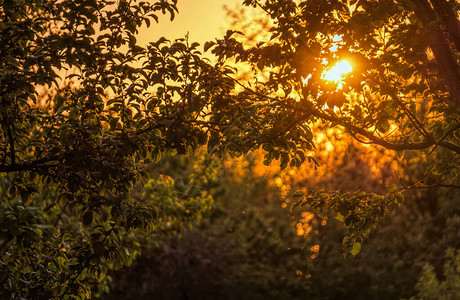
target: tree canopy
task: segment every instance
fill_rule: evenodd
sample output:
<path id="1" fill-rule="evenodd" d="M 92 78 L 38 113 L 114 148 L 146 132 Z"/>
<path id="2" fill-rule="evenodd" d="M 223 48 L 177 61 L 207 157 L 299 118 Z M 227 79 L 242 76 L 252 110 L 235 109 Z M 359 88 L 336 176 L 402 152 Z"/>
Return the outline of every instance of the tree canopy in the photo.
<path id="1" fill-rule="evenodd" d="M 239 81 L 240 90 L 232 96 L 234 100 L 226 105 L 227 115 L 245 104 L 260 112 L 255 115 L 248 109 L 250 115 L 237 125 L 248 132 L 255 131 L 266 153 L 266 163 L 279 158 L 282 166 L 300 164 L 314 152 L 312 126 L 319 121 L 329 127 L 337 127 L 361 143 L 378 145 L 403 155 L 404 151 L 417 151 L 429 162 L 419 178 L 401 179 L 402 188 L 437 186 L 458 188 L 459 136 L 458 75 L 458 34 L 460 26 L 457 16 L 458 4 L 444 1 L 292 1 L 244 1 L 245 4 L 261 9 L 273 22 L 269 39 L 258 41 L 256 45 L 246 45 L 239 36 L 243 32 L 229 31 L 223 39 L 207 44 L 222 64 L 229 63 L 248 65 L 253 72 L 247 82 Z M 381 215 L 385 214 L 390 203 L 397 202 L 402 190 L 394 188 L 385 195 L 366 194 L 361 191 L 345 195 L 305 194 L 300 192 L 295 195 L 301 198 L 298 203 L 334 211 L 351 229 L 351 239 L 344 240 L 345 250 L 357 253 L 361 246 L 354 241 L 361 241 Z M 353 69 L 335 81 L 327 80 L 326 73 L 338 63 L 349 63 Z"/>
<path id="2" fill-rule="evenodd" d="M 170 177 L 148 178 L 152 165 L 167 154 L 184 155 L 204 146 L 210 154 L 236 156 L 263 148 L 266 164 L 279 159 L 281 168 L 299 166 L 305 162 L 317 163 L 315 156 L 314 128 L 336 128 L 363 144 L 373 144 L 404 155 L 404 151 L 416 151 L 419 161 L 424 163 L 422 171 L 400 178 L 400 184 L 379 195 L 358 190 L 347 193 L 334 193 L 302 189 L 293 194 L 297 205 L 306 205 L 320 215 L 331 213 L 351 230 L 344 240 L 344 250 L 356 255 L 370 230 L 407 189 L 436 187 L 455 188 L 459 187 L 460 28 L 457 2 L 442 0 L 401 1 L 383 0 L 320 0 L 244 1 L 243 5 L 256 7 L 271 20 L 270 35 L 252 43 L 244 40 L 244 32 L 229 30 L 223 38 L 207 42 L 203 48 L 216 56 L 214 61 L 200 53 L 200 45 L 185 38 L 172 41 L 162 38 L 142 46 L 135 37 L 143 26 L 153 26 L 161 13 L 175 19 L 177 0 L 145 1 L 102 1 L 4 0 L 0 6 L 0 97 L 0 116 L 1 262 L 0 279 L 3 294 L 18 298 L 91 297 L 88 285 L 103 281 L 107 270 L 131 263 L 138 234 L 153 234 L 160 240 L 161 233 L 176 229 L 171 224 L 184 224 L 200 217 L 213 200 L 205 191 L 197 187 L 206 185 L 213 171 L 208 160 L 197 166 L 198 176 L 186 180 L 179 191 Z M 334 81 L 323 75 L 344 60 L 352 70 Z M 238 70 L 246 72 L 244 77 L 238 77 Z"/>

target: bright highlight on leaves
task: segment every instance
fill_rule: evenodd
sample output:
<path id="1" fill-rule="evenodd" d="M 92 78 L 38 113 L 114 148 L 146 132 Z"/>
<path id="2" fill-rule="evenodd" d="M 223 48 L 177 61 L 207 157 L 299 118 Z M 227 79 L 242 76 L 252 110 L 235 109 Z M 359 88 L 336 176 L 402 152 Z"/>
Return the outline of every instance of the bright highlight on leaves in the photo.
<path id="1" fill-rule="evenodd" d="M 352 67 L 347 61 L 343 60 L 343 61 L 339 62 L 333 67 L 329 70 L 323 74 L 322 78 L 326 80 L 331 81 L 339 82 L 344 75 L 352 71 Z"/>

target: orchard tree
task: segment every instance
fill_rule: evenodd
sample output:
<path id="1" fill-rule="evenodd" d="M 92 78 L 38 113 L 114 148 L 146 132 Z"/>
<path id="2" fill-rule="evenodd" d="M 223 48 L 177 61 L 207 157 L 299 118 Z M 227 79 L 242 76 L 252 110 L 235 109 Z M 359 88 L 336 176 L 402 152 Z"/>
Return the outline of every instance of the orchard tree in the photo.
<path id="1" fill-rule="evenodd" d="M 208 103 L 218 94 L 229 94 L 234 84 L 224 75 L 225 69 L 218 70 L 201 58 L 197 43 L 182 39 L 171 42 L 163 38 L 142 47 L 135 36 L 141 26 L 147 27 L 158 21 L 159 14 L 167 14 L 173 19 L 177 11 L 176 0 L 147 1 L 103 1 L 89 0 L 65 1 L 39 0 L 27 1 L 0 1 L 0 174 L 0 294 L 6 298 L 49 299 L 53 298 L 92 297 L 90 286 L 99 285 L 104 288 L 106 269 L 129 265 L 136 251 L 137 236 L 153 236 L 158 243 L 162 236 L 188 222 L 199 218 L 213 200 L 204 190 L 196 187 L 205 186 L 202 179 L 209 176 L 206 165 L 196 171 L 203 174 L 185 181 L 181 188 L 169 177 L 148 178 L 146 166 L 167 153 L 185 154 L 206 143 L 215 123 L 209 116 Z M 135 183 L 146 183 L 135 190 Z"/>
<path id="2" fill-rule="evenodd" d="M 244 44 L 244 32 L 228 31 L 224 38 L 204 45 L 217 56 L 221 65 L 240 64 L 253 72 L 252 78 L 237 81 L 238 88 L 216 113 L 220 120 L 225 117 L 240 129 L 239 139 L 246 142 L 247 148 L 262 146 L 267 153 L 265 163 L 269 164 L 273 159 L 280 159 L 282 167 L 300 165 L 314 149 L 312 127 L 319 122 L 329 127 L 337 128 L 363 144 L 370 144 L 396 151 L 401 156 L 408 151 L 417 151 L 417 159 L 411 161 L 416 165 L 426 165 L 421 176 L 400 176 L 401 187 L 391 187 L 386 195 L 367 194 L 362 191 L 344 194 L 315 191 L 298 191 L 293 195 L 300 198 L 295 205 L 306 205 L 322 214 L 331 213 L 349 227 L 350 235 L 344 238 L 344 251 L 358 254 L 363 239 L 392 203 L 398 203 L 403 191 L 412 188 L 426 189 L 433 187 L 459 188 L 460 130 L 460 71 L 459 67 L 460 27 L 457 2 L 441 0 L 402 1 L 380 0 L 274 1 L 246 0 L 244 4 L 259 9 L 272 20 L 271 36 L 254 46 Z M 258 136 L 256 144 L 249 141 L 252 136 Z M 236 118 L 234 112 L 239 112 L 242 117 Z"/>

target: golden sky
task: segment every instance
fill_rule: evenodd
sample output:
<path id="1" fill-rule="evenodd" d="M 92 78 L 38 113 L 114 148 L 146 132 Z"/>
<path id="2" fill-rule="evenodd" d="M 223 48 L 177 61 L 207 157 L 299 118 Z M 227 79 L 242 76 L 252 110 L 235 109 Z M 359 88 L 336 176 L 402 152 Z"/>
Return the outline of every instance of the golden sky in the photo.
<path id="1" fill-rule="evenodd" d="M 151 41 L 156 40 L 162 36 L 172 40 L 184 37 L 188 31 L 190 36 L 190 41 L 196 41 L 202 44 L 206 41 L 213 40 L 217 37 L 222 36 L 225 32 L 228 19 L 225 14 L 223 7 L 225 5 L 231 8 L 235 8 L 237 4 L 241 4 L 243 0 L 179 0 L 178 5 L 179 13 L 171 23 L 169 16 L 160 18 L 159 24 L 152 23 L 152 25 L 149 29 L 140 31 L 140 41 L 147 43 Z"/>

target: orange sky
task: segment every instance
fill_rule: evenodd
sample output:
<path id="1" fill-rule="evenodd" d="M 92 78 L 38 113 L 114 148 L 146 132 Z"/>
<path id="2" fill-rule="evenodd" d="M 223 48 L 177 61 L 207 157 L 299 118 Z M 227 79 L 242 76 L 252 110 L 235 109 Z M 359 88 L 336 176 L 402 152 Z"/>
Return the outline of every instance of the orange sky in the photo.
<path id="1" fill-rule="evenodd" d="M 148 43 L 150 41 L 155 40 L 162 36 L 172 40 L 176 38 L 183 38 L 188 31 L 190 34 L 190 41 L 196 41 L 202 44 L 206 41 L 211 40 L 223 35 L 228 19 L 225 14 L 223 7 L 225 5 L 232 8 L 239 4 L 244 0 L 179 0 L 178 5 L 179 13 L 172 23 L 167 16 L 160 18 L 159 24 L 152 23 L 152 25 L 149 29 L 141 31 L 140 37 L 140 41 Z"/>

